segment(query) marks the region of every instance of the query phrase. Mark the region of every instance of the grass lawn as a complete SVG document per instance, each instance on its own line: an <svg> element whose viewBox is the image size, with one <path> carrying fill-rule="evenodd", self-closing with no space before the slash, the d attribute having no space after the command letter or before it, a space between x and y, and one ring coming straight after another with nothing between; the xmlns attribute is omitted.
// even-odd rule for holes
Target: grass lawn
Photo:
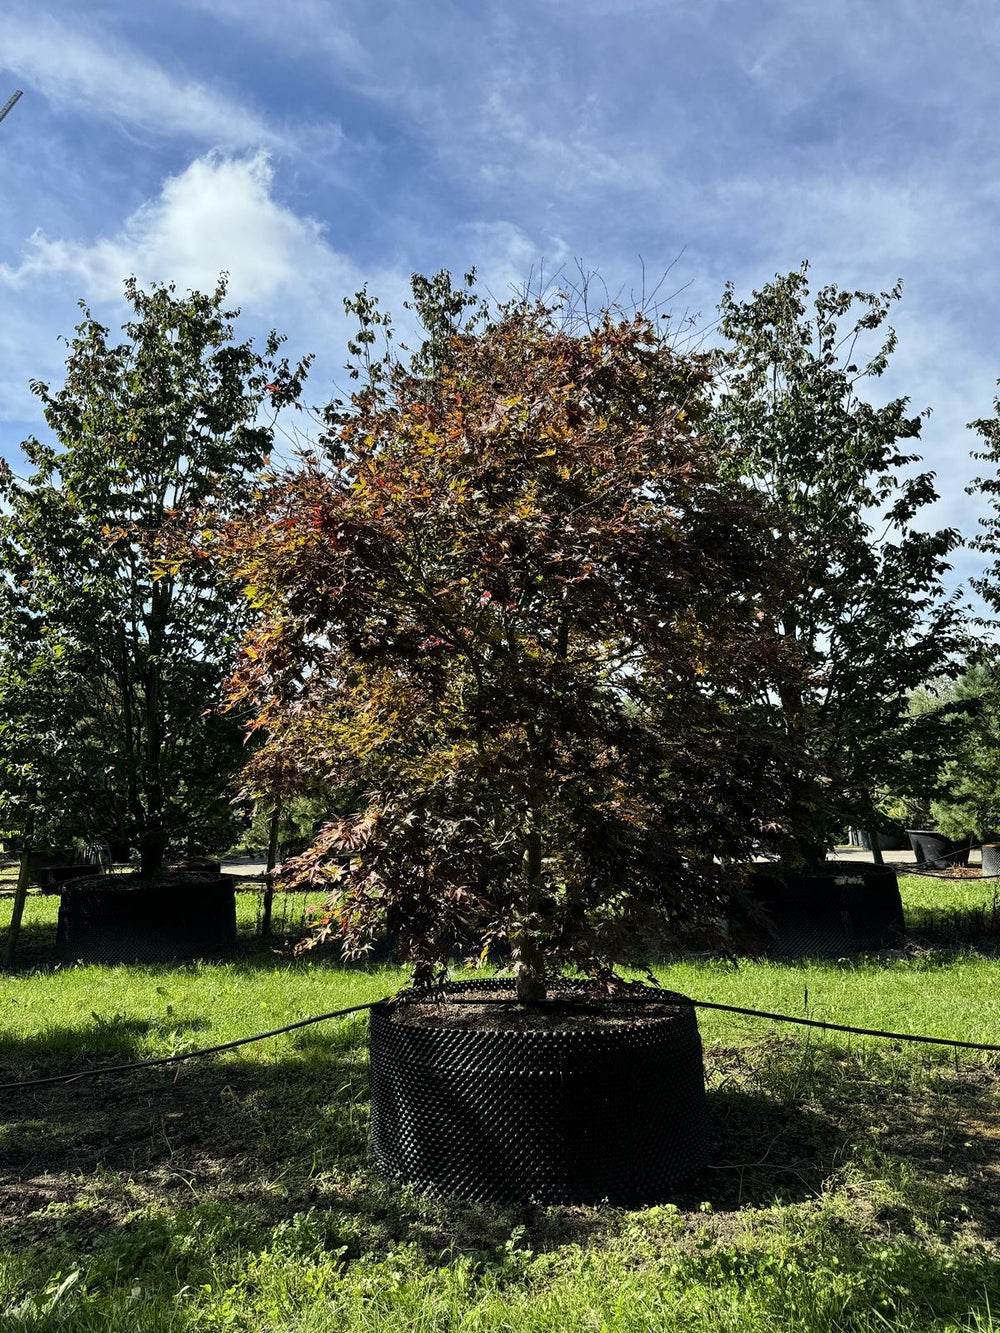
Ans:
<svg viewBox="0 0 1000 1333"><path fill-rule="evenodd" d="M1000 1326L1000 1101L995 1058L821 1034L708 1012L700 1015L715 1134L713 1163L663 1207L639 1211L527 1207L508 1209L440 1202L381 1182L368 1167L365 1017L313 1027L226 1055L118 1078L4 1094L0 1143L0 1330L443 1330L608 1330L985 1330ZM50 953L56 899L35 897L27 905L24 971L0 981L0 1081L189 1049L387 994L404 980L396 969L349 970L250 947L233 962L171 967L61 969L38 965ZM659 970L663 983L692 996L862 1024L991 1041L1000 1040L1000 954L995 939L976 939L993 886L909 879L901 882L916 943L890 958L819 963L686 961ZM257 904L240 897L243 927L252 929Z"/></svg>

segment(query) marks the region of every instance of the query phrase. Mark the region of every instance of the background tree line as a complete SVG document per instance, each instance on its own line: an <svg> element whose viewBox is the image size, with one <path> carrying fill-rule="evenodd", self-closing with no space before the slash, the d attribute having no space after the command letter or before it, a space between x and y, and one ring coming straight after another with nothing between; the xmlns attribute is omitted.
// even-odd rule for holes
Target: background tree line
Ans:
<svg viewBox="0 0 1000 1333"><path fill-rule="evenodd" d="M361 949L388 914L430 967L462 921L513 944L526 978L544 969L539 938L563 961L611 957L624 918L633 932L643 914L679 924L719 920L719 866L766 852L796 863L814 862L849 825L875 830L889 818L888 799L920 791L962 802L962 783L994 771L995 672L947 579L959 533L923 530L920 513L937 498L931 474L917 468L921 417L906 398L875 401L896 344L888 319L901 292L810 291L805 265L742 299L729 287L720 305L722 346L712 353L682 353L665 322L638 311L587 311L569 298L492 303L446 274L414 279L411 313L424 330L413 353L393 339L391 320L365 291L347 303L359 326L350 348L353 392L326 405L314 443L291 468L269 467L276 411L300 404L309 358L290 365L273 333L260 352L237 339L223 279L211 295L125 284L132 313L119 344L87 311L72 341L62 387L34 383L53 441L24 443L29 476L0 475L0 826L36 841L115 838L133 850L144 875L159 871L169 842L234 843L254 810L303 809L333 816L294 873L331 887L330 928L349 929ZM1000 521L994 513L973 543L989 565L977 587L990 606L1000 605ZM975 422L990 467L1000 462L996 417ZM995 498L996 475L978 484Z"/></svg>

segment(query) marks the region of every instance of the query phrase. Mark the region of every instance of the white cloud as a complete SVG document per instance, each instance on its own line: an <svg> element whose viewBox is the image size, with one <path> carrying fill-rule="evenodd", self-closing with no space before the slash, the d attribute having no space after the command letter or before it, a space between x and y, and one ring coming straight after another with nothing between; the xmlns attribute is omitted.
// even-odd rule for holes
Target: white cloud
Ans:
<svg viewBox="0 0 1000 1333"><path fill-rule="evenodd" d="M305 274L336 266L337 258L323 240L320 225L281 206L272 196L273 172L267 158L261 153L248 158L228 158L214 154L195 159L183 172L165 180L159 197L138 209L115 234L89 242L49 238L38 232L29 240L26 256L18 267L0 265L0 278L18 288L48 277L73 275L90 300L112 300L121 295L122 278L134 272L142 282L172 280L182 287L211 288L221 270L230 272L233 296L258 307L284 290L301 285Z"/></svg>
<svg viewBox="0 0 1000 1333"><path fill-rule="evenodd" d="M289 334L289 355L318 354L308 393L309 402L326 402L345 359L349 324L342 303L368 280L389 311L402 313L400 335L409 333L401 303L409 291L404 270L380 266L362 274L355 262L332 245L318 222L294 212L275 197L273 168L264 154L233 158L214 153L194 159L185 170L164 180L158 195L141 206L110 235L85 240L33 235L19 265L0 265L0 289L6 288L5 319L0 331L0 415L28 422L37 414L27 390L28 378L58 379L64 351L55 334L68 334L79 318L71 298L80 292L101 320L114 326L125 313L123 278L134 273L142 286L171 281L180 289L212 290L222 270L230 275L228 295L243 311L237 336L258 336L271 326Z"/></svg>
<svg viewBox="0 0 1000 1333"><path fill-rule="evenodd" d="M289 148L290 136L274 127L247 104L192 79L176 78L153 60L102 31L91 35L38 13L5 17L0 48L0 67L14 75L21 85L35 88L59 109L79 109L149 132L183 135L213 146L232 148Z"/></svg>

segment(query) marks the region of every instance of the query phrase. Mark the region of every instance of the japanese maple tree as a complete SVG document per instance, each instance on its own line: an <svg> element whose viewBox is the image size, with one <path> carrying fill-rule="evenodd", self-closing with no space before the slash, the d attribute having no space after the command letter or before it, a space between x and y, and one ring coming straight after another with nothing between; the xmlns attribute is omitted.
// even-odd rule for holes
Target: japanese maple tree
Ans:
<svg viewBox="0 0 1000 1333"><path fill-rule="evenodd" d="M347 951L362 952L387 927L423 982L440 972L457 941L485 956L492 945L510 953L521 999L538 999L559 967L607 977L639 942L690 929L718 930L724 892L716 854L745 858L780 820L800 768L738 702L787 683L796 671L771 628L785 577L780 540L761 497L722 476L722 450L699 437L710 375L705 358L679 355L648 317L603 311L583 324L568 323L563 308L527 301L487 308L439 277L415 280L414 304L429 335L417 353L373 352L388 323L370 296L350 304L361 318L357 391L328 409L326 434L296 472L273 475L257 509L218 531L218 550L244 588L257 617L230 687L232 700L251 705L262 737L247 774L247 791L259 797L324 788L364 792L352 815L330 820L308 853L284 865L286 883L324 885L330 894L320 935L338 932Z"/></svg>

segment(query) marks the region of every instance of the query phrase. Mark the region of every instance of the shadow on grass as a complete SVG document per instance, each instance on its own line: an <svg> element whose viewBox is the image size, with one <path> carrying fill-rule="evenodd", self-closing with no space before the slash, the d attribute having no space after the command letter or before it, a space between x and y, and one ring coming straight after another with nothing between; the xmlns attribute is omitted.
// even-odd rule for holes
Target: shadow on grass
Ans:
<svg viewBox="0 0 1000 1333"><path fill-rule="evenodd" d="M140 1019L117 1013L104 1015L93 1012L86 1026L51 1026L44 1031L12 1041L5 1037L0 1038L0 1071L4 1071L0 1081L19 1081L42 1075L58 1061L63 1068L84 1064L125 1062L150 1056L149 1047L141 1045L140 1038L152 1036L177 1040L210 1027L209 1020L200 1017L185 1019L164 1018Z"/></svg>
<svg viewBox="0 0 1000 1333"><path fill-rule="evenodd" d="M788 1204L798 1198L826 1199L835 1193L885 1235L964 1232L989 1243L1000 1242L1000 1107L995 1065L967 1060L952 1064L879 1047L845 1047L822 1041L776 1038L755 1047L712 1050L710 1062L710 1097L718 1130L718 1153L696 1185L715 1174L721 1179L705 1196L716 1210ZM691 1191L676 1202L694 1207Z"/></svg>
<svg viewBox="0 0 1000 1333"><path fill-rule="evenodd" d="M18 939L13 970L20 971L39 969L50 969L57 965L56 941L57 927L54 919L50 921L27 921L22 925ZM7 932L6 920L0 936L5 940Z"/></svg>
<svg viewBox="0 0 1000 1333"><path fill-rule="evenodd" d="M272 935L265 939L260 938L253 923L240 922L238 943L233 949L192 961L217 962L249 961L268 971L295 962L294 948L305 932L298 925L283 931L278 922ZM20 932L12 971L16 973L53 971L74 965L61 959L57 951L57 926L55 921L30 921L24 923ZM336 950L312 950L307 961L313 964L320 960L343 967L347 965L339 961ZM156 965L151 963L121 964L110 957L105 965L121 965L147 968ZM186 960L165 963L164 968L175 969ZM5 936L5 928L0 930L0 943Z"/></svg>
<svg viewBox="0 0 1000 1333"><path fill-rule="evenodd" d="M907 910L907 940L917 947L975 952L992 956L1000 952L1000 897L994 892L991 899L978 906L966 907L912 907Z"/></svg>
<svg viewBox="0 0 1000 1333"><path fill-rule="evenodd" d="M369 1163L366 1023L362 1016L327 1030L305 1030L273 1056L203 1060L134 1074L5 1094L0 1120L0 1237L11 1254L67 1245L90 1249L113 1243L117 1263L134 1242L137 1264L164 1265L196 1215L213 1219L213 1243L245 1250L296 1219L327 1248L344 1248L347 1259L415 1243L430 1263L448 1262L458 1253L501 1256L515 1234L519 1244L539 1252L573 1243L598 1245L628 1231L628 1214L607 1208L498 1207L435 1199L381 1180ZM982 1240L1000 1240L1000 1122L990 1069L873 1065L871 1054L778 1040L760 1047L712 1050L709 1060L709 1088L715 1140L712 1164L673 1194L675 1209L691 1215L693 1235L707 1210L722 1233L746 1226L747 1211L818 1201L837 1190L860 1224L881 1236L971 1227ZM66 1029L1 1049L3 1079L39 1070L59 1073L82 1056L81 1033ZM142 1058L141 1038L154 1026L122 1020L111 1033L116 1056Z"/></svg>

